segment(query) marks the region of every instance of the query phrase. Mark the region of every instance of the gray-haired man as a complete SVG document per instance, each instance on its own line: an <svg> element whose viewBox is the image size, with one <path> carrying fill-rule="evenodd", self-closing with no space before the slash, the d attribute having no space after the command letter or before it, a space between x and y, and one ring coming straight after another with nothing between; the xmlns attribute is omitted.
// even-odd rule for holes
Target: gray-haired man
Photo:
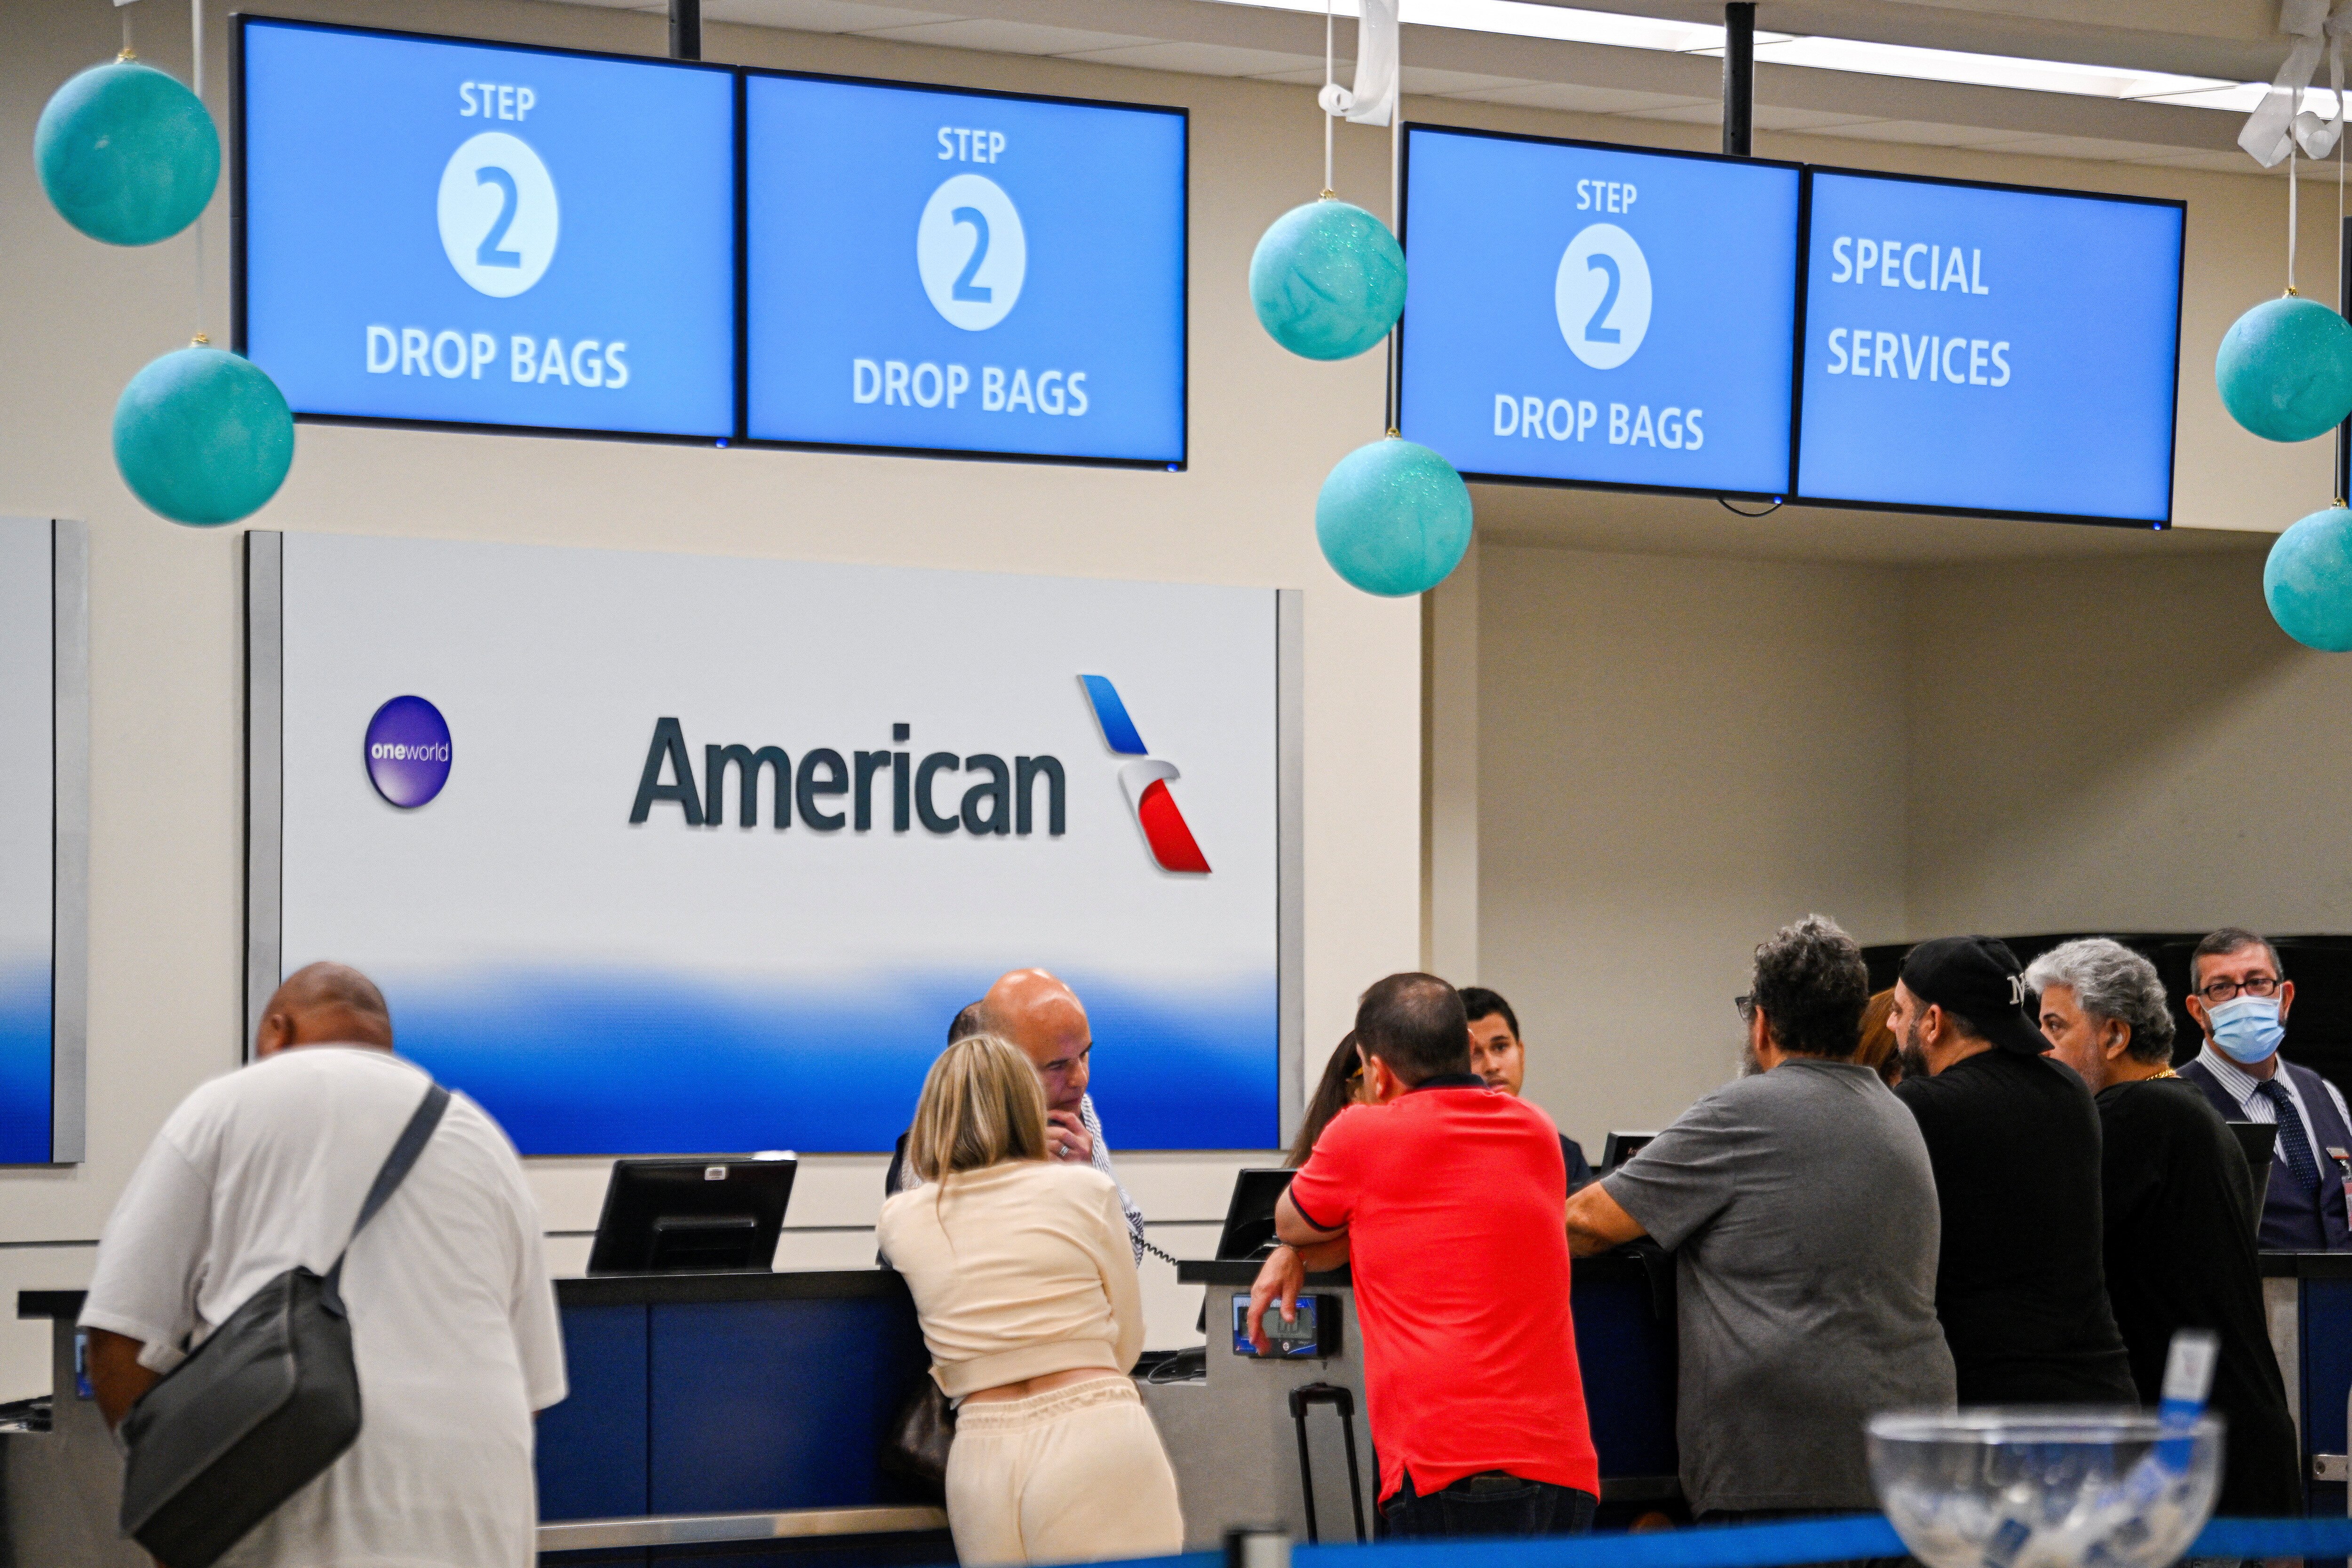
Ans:
<svg viewBox="0 0 2352 1568"><path fill-rule="evenodd" d="M2174 1026L2160 978L2148 960L2111 940L2095 938L2065 942L2029 965L2026 984L2039 994L2038 1018L2055 1057L2080 1074L2095 1095L2102 1129L2103 1252L2107 1292L2143 1405L2158 1404L2171 1335L2183 1327L2214 1331L2221 1343L2210 1401L2229 1424L2219 1513L2266 1517L2301 1511L2295 1432L2267 1331L2250 1214L2253 1186L2237 1143L2199 1089L2169 1068Z"/></svg>

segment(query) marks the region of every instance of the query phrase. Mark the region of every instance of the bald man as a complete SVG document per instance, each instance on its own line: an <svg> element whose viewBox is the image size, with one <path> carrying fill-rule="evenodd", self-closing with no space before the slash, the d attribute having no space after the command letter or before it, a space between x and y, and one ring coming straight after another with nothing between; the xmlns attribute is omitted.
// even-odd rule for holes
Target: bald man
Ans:
<svg viewBox="0 0 2352 1568"><path fill-rule="evenodd" d="M375 1173L431 1087L428 1075L394 1054L392 1021L381 993L362 973L338 964L312 964L287 979L264 1010L249 1066L202 1085L170 1116L138 1166L105 1228L83 1312L91 1385L110 1426L262 1285L298 1264L323 1275L349 1244L343 1279L364 1414L358 1442L235 1548L237 1568L288 1568L321 1563L431 1563L438 1568L530 1568L536 1560L531 1415L565 1394L562 1342L536 1210L514 1151L492 1119L456 1093L402 1184L356 1240L351 1231Z"/></svg>
<svg viewBox="0 0 2352 1568"><path fill-rule="evenodd" d="M1087 1087L1090 1080L1091 1026L1082 1003L1067 984L1041 968L1013 970L999 978L982 999L961 1009L949 1029L948 1044L985 1031L1006 1039L1027 1055L1039 1074L1048 1105L1048 1159L1091 1163L1117 1184L1139 1264L1145 1249L1143 1215L1118 1182ZM920 1184L905 1160L907 1139L900 1136L886 1181L886 1191L892 1194Z"/></svg>

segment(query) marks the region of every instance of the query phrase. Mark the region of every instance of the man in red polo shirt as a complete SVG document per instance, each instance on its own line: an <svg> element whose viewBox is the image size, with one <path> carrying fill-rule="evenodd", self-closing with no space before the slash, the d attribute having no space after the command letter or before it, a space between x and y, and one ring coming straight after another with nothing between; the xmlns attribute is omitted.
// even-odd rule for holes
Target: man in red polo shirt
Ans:
<svg viewBox="0 0 2352 1568"><path fill-rule="evenodd" d="M1570 1257L1563 1222L1564 1163L1556 1126L1538 1108L1488 1089L1470 1069L1465 1006L1454 987L1431 974L1390 975L1363 994L1356 1021L1370 1103L1349 1107L1331 1121L1276 1209L1278 1247L1253 1288L1248 1331L1263 1352L1262 1315L1276 1303L1288 1321L1307 1271L1352 1264L1371 1431L1379 1456L1381 1510L1399 1537L1576 1533L1590 1528L1600 1489L1570 1313Z"/></svg>

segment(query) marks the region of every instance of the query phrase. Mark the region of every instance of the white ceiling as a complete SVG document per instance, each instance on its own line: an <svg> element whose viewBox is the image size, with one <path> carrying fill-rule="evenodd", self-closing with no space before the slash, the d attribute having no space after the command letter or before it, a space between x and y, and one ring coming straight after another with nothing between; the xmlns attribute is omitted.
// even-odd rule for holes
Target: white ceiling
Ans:
<svg viewBox="0 0 2352 1568"><path fill-rule="evenodd" d="M1323 79L1321 17L1215 0L939 0L919 6L859 0L705 0L705 20L1179 72L1305 84ZM2212 110L1759 65L1755 122L1760 130L2258 175L2263 171L2233 145L2242 117ZM2284 52L2272 0L1764 0L1759 28L2247 79L2267 79ZM1706 124L1720 122L1720 60L1706 57L1408 26L1403 45L1405 90L1425 98L1500 103L1627 119ZM1577 0L1583 8L1721 22L1722 10L1712 0ZM638 0L574 0L658 15L667 6ZM1341 20L1340 48L1351 47L1353 23Z"/></svg>

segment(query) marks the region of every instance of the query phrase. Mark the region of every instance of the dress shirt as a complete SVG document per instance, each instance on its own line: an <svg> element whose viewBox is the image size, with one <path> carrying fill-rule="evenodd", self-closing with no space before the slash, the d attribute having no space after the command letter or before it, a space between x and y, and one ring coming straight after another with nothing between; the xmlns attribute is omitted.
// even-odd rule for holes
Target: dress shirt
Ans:
<svg viewBox="0 0 2352 1568"><path fill-rule="evenodd" d="M2232 1100L2240 1105L2243 1121L2276 1125L2277 1112L2273 1101L2256 1090L2261 1081L2221 1052L2208 1040L2197 1058ZM2304 1126L2306 1142L2316 1157L2325 1152L2300 1089L2292 1074L2278 1071L2272 1079L2284 1088ZM2347 1109L2344 1095L2331 1081L2326 1085L2340 1117L2352 1124L2352 1109ZM2283 1163L2286 1157L2283 1141L2275 1156Z"/></svg>

